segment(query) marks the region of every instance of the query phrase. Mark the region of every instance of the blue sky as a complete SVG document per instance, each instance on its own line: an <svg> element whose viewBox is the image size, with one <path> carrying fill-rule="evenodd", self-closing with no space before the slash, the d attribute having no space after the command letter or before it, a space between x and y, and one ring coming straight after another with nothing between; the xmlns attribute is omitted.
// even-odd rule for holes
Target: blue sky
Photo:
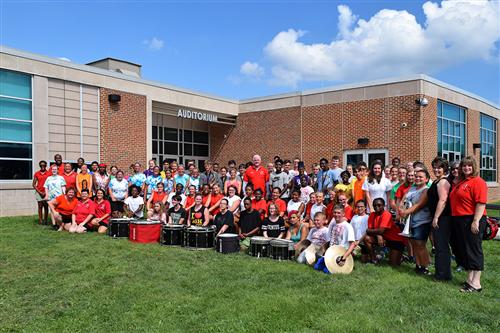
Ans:
<svg viewBox="0 0 500 333"><path fill-rule="evenodd" d="M498 12L486 6L465 7L438 1L423 8L424 1L142 1L1 1L1 18L0 44L19 49L53 57L65 57L76 63L85 63L105 57L114 57L142 64L144 78L230 98L247 98L414 73L424 73L500 104L499 27ZM471 19L482 15L483 20Z"/></svg>

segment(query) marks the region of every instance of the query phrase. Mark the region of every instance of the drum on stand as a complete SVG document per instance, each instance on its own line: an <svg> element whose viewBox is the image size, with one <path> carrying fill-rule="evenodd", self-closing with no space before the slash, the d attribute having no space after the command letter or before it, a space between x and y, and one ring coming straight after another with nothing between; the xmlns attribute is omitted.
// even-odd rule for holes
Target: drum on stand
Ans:
<svg viewBox="0 0 500 333"><path fill-rule="evenodd" d="M129 236L129 224L130 222L135 220L136 219L126 218L111 218L110 221L108 232L108 236L115 238L128 238Z"/></svg>
<svg viewBox="0 0 500 333"><path fill-rule="evenodd" d="M237 234L229 233L225 233L218 236L217 239L216 247L216 251L220 253L232 253L239 252L239 239Z"/></svg>
<svg viewBox="0 0 500 333"><path fill-rule="evenodd" d="M211 227L204 227L192 226L184 229L184 242L183 244L186 248L194 250L200 250L213 249L215 242L215 229Z"/></svg>
<svg viewBox="0 0 500 333"><path fill-rule="evenodd" d="M185 225L165 225L162 227L161 242L160 240L161 245L172 246L181 246L183 245L184 237Z"/></svg>
<svg viewBox="0 0 500 333"><path fill-rule="evenodd" d="M259 258L265 257L269 257L270 249L270 245L271 239L264 237L259 236L255 236L250 239L250 243L249 254L252 256Z"/></svg>
<svg viewBox="0 0 500 333"><path fill-rule="evenodd" d="M137 220L130 222L129 240L133 242L142 243L158 243L160 240L162 225L160 221L153 221Z"/></svg>
<svg viewBox="0 0 500 333"><path fill-rule="evenodd" d="M289 240L281 239L274 239L270 241L270 258L277 260L289 260L293 259L295 254L293 241Z"/></svg>

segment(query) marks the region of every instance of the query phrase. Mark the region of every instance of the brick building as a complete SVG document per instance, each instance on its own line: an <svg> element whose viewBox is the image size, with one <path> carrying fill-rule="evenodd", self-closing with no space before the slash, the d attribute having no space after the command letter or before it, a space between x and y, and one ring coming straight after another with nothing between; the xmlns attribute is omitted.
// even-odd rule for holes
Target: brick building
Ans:
<svg viewBox="0 0 500 333"><path fill-rule="evenodd" d="M7 48L0 47L0 64L0 216L31 214L36 211L31 179L39 160L51 161L55 153L61 153L65 161L74 162L82 155L88 163L95 160L127 170L130 163L138 161L145 165L149 159L186 161L193 160L201 167L206 158L224 164L231 159L241 162L248 161L254 153L260 153L266 162L276 155L290 158L299 157L309 166L323 157L340 156L342 164L381 159L387 163L394 157L400 157L402 161L421 160L428 164L437 154L455 161L467 155L474 155L481 164L481 174L488 182L490 199L500 198L498 162L498 121L500 110L498 106L480 97L424 75L419 75L236 101L141 79L141 65L109 58L82 65Z"/></svg>

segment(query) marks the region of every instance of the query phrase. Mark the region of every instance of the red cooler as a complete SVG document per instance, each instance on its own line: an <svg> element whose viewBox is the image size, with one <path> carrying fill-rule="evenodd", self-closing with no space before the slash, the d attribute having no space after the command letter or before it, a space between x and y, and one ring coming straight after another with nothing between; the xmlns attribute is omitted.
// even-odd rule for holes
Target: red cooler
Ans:
<svg viewBox="0 0 500 333"><path fill-rule="evenodd" d="M159 243L161 234L162 226L161 222L157 221L148 221L141 220L137 221L130 221L129 232L129 240L133 242L140 243Z"/></svg>

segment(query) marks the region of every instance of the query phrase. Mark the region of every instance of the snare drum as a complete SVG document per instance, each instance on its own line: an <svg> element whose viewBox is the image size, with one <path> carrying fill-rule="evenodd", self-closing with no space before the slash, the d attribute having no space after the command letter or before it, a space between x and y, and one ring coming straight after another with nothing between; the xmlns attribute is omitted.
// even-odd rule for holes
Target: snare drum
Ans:
<svg viewBox="0 0 500 333"><path fill-rule="evenodd" d="M135 219L123 218L112 218L109 225L108 234L110 237L117 238L128 238L129 236L129 225L130 221L132 221Z"/></svg>
<svg viewBox="0 0 500 333"><path fill-rule="evenodd" d="M161 243L162 245L173 246L181 246L183 245L184 235L185 226L183 225L164 225L162 228L162 234Z"/></svg>
<svg viewBox="0 0 500 333"><path fill-rule="evenodd" d="M184 247L195 250L200 250L213 249L215 240L215 229L211 227L204 227L192 226L184 229Z"/></svg>
<svg viewBox="0 0 500 333"><path fill-rule="evenodd" d="M270 242L271 240L268 238L259 236L255 236L250 239L250 246L249 253L250 255L258 258L267 257L269 256Z"/></svg>
<svg viewBox="0 0 500 333"><path fill-rule="evenodd" d="M281 239L274 239L270 241L270 257L276 260L289 260L294 258L295 251L294 250L294 245L293 241L289 240Z"/></svg>
<svg viewBox="0 0 500 333"><path fill-rule="evenodd" d="M239 244L238 234L226 233L225 233L220 235L217 238L216 251L220 253L231 253L238 252L240 247Z"/></svg>
<svg viewBox="0 0 500 333"><path fill-rule="evenodd" d="M130 222L129 240L134 242L141 243L158 243L160 239L162 224L158 221L153 221L137 220Z"/></svg>

